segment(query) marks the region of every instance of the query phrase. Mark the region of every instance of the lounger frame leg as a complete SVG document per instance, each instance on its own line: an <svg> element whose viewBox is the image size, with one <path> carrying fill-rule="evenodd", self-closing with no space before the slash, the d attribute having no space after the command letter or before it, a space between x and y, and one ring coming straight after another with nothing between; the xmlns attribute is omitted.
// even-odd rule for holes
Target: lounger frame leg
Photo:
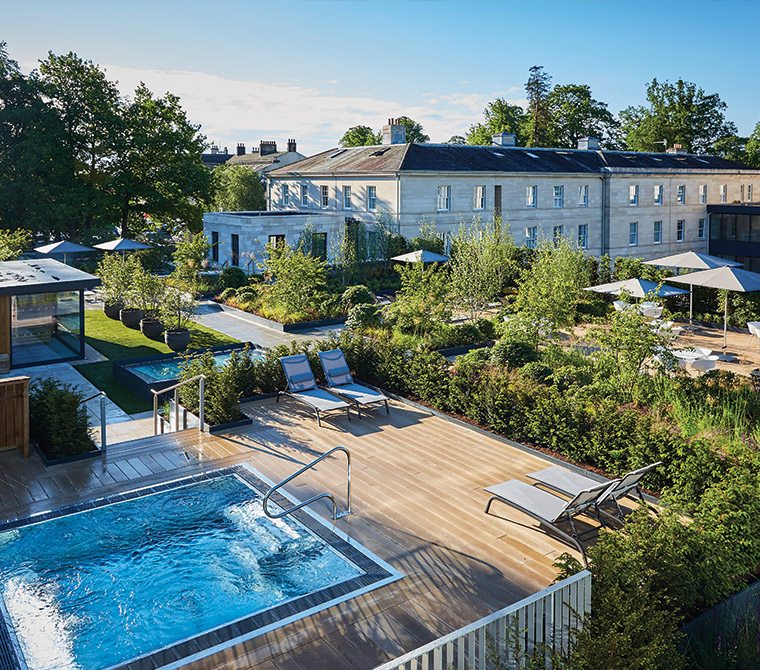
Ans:
<svg viewBox="0 0 760 670"><path fill-rule="evenodd" d="M390 413L389 408L388 401L389 400L385 399L384 402L386 410L387 415L388 414Z"/></svg>

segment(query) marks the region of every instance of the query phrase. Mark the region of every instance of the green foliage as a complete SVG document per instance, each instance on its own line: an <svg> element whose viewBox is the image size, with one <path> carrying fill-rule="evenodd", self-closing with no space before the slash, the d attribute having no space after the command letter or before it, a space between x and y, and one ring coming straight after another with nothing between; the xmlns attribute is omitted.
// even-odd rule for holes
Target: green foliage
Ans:
<svg viewBox="0 0 760 670"><path fill-rule="evenodd" d="M229 212L246 211L257 211L266 209L266 197L265 190L258 173L246 166L224 164L215 168L212 173L213 200L212 205L215 211Z"/></svg>
<svg viewBox="0 0 760 670"><path fill-rule="evenodd" d="M355 285L347 288L345 290L341 296L340 301L343 306L348 309L357 305L366 304L374 304L374 298L365 285Z"/></svg>
<svg viewBox="0 0 760 670"><path fill-rule="evenodd" d="M135 267L135 272L132 277L132 283L130 289L130 297L127 302L142 310L144 319L158 319L166 295L167 287L163 280L144 269L140 265L139 269Z"/></svg>
<svg viewBox="0 0 760 670"><path fill-rule="evenodd" d="M352 147L372 145L378 145L382 142L382 137L380 133L374 133L372 129L367 126L361 125L349 128L343 135L339 142L340 147Z"/></svg>
<svg viewBox="0 0 760 670"><path fill-rule="evenodd" d="M76 388L52 378L43 378L31 382L29 399L30 425L31 436L43 450L49 458L61 458L86 453L96 447L89 435L89 426L86 408L81 403L85 396Z"/></svg>
<svg viewBox="0 0 760 670"><path fill-rule="evenodd" d="M605 254L599 258L597 265L597 282L600 284L609 283L612 281L611 260L609 255Z"/></svg>
<svg viewBox="0 0 760 670"><path fill-rule="evenodd" d="M160 312L161 320L168 331L187 329L195 318L195 310L196 304L194 296L194 287L188 285L181 276L170 278L171 282L167 287Z"/></svg>
<svg viewBox="0 0 760 670"><path fill-rule="evenodd" d="M528 107L526 115L526 123L528 139L527 146L534 147L548 147L551 139L549 132L550 113L548 104L551 82L551 76L543 70L543 66L532 66L529 70L529 78L525 85L528 102Z"/></svg>
<svg viewBox="0 0 760 670"><path fill-rule="evenodd" d="M106 253L99 264L96 273L101 279L99 290L106 304L115 305L126 305L131 302L134 304L133 278L142 275L144 271L138 258L132 254L126 255L115 253Z"/></svg>
<svg viewBox="0 0 760 670"><path fill-rule="evenodd" d="M544 240L539 241L532 265L523 275L519 289L517 307L527 318L532 319L536 330L544 330L550 334L560 329L574 324L577 304L587 295L581 290L589 285L590 277L589 268L583 251L573 242L563 237L551 242Z"/></svg>
<svg viewBox="0 0 760 670"><path fill-rule="evenodd" d="M247 285L248 281L244 271L240 268L235 266L230 266L223 269L217 281L217 285L219 288L226 289L231 288L236 289Z"/></svg>
<svg viewBox="0 0 760 670"><path fill-rule="evenodd" d="M208 352L186 359L181 366L180 381L187 381L201 374L206 376L205 385L205 421L210 425L217 425L232 422L241 418L238 402L241 396L241 378L243 366L247 362L244 355L233 351L230 358L223 365L217 365L212 352ZM199 411L199 381L191 382L180 388L180 402L193 413L197 415Z"/></svg>
<svg viewBox="0 0 760 670"><path fill-rule="evenodd" d="M426 269L421 261L401 268L402 287L397 294L396 299L386 310L387 320L401 331L421 335L431 332L434 328L451 318L451 310L446 299L448 292L448 279L446 273L433 265Z"/></svg>
<svg viewBox="0 0 760 670"><path fill-rule="evenodd" d="M462 142L456 142L462 144L491 146L492 142L492 136L497 133L506 132L516 135L518 146L523 146L527 138L524 134L525 114L522 108L518 105L514 105L501 98L489 102L484 110L484 122L471 125L466 137Z"/></svg>
<svg viewBox="0 0 760 670"><path fill-rule="evenodd" d="M531 342L522 340L515 340L507 337L503 337L492 347L490 360L492 364L511 369L519 368L530 362L534 362L539 360L538 348Z"/></svg>
<svg viewBox="0 0 760 670"><path fill-rule="evenodd" d="M31 244L31 234L25 230L6 230L0 229L0 262L18 259L26 248Z"/></svg>
<svg viewBox="0 0 760 670"><path fill-rule="evenodd" d="M359 331L379 327L381 323L381 316L377 306L373 304L360 303L353 306L349 309L345 325L347 329Z"/></svg>
<svg viewBox="0 0 760 670"><path fill-rule="evenodd" d="M196 281L199 273L203 269L204 263L211 245L208 239L202 231L195 234L189 233L185 234L177 245L174 255L175 273L186 281L191 282Z"/></svg>
<svg viewBox="0 0 760 670"><path fill-rule="evenodd" d="M436 234L435 222L428 222L423 218L420 223L420 228L418 236L409 241L409 251L425 250L440 254L443 254L445 250L443 239Z"/></svg>
<svg viewBox="0 0 760 670"><path fill-rule="evenodd" d="M273 278L273 283L268 289L267 298L282 305L285 310L292 313L301 312L318 304L323 298L327 273L326 262L303 252L300 246L296 249L287 244L267 245L266 247L266 260L260 266Z"/></svg>
<svg viewBox="0 0 760 670"><path fill-rule="evenodd" d="M550 121L549 128L552 146L576 149L581 138L590 136L601 139L608 149L616 149L616 137L619 123L607 108L607 104L593 99L589 85L567 84L569 85L555 85L546 99Z"/></svg>
<svg viewBox="0 0 760 670"><path fill-rule="evenodd" d="M514 265L514 242L511 236L499 226L489 224L485 225L476 219L469 225L462 223L452 244L451 259L448 264L451 298L455 306L469 315L471 319L477 318L481 311L501 293L510 265Z"/></svg>
<svg viewBox="0 0 760 670"><path fill-rule="evenodd" d="M734 136L738 133L735 125L725 119L726 105L717 93L707 94L695 84L678 79L674 84L667 81L661 83L654 79L647 86L647 106L629 107L620 112L621 126L628 148L635 151L663 152L674 143L681 143L690 153L708 153L715 142L727 136Z"/></svg>
<svg viewBox="0 0 760 670"><path fill-rule="evenodd" d="M406 143L425 143L430 141L430 137L424 133L424 130L421 124L406 116L400 116L395 119L396 124L404 126L406 129Z"/></svg>

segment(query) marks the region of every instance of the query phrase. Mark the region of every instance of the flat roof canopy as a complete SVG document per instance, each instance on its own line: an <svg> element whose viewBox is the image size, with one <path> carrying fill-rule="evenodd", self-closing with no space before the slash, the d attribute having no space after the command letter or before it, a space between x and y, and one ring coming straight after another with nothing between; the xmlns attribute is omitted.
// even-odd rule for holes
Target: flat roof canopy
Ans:
<svg viewBox="0 0 760 670"><path fill-rule="evenodd" d="M54 260L50 259L40 259L38 260L24 260L0 262L0 295L19 295L60 291L67 291L83 289L91 289L100 284L100 278Z"/></svg>

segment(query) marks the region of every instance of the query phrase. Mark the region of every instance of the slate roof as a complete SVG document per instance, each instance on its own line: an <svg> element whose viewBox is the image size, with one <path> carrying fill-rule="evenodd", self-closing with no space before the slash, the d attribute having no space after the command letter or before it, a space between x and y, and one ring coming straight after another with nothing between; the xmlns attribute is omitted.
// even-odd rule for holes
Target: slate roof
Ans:
<svg viewBox="0 0 760 670"><path fill-rule="evenodd" d="M263 156L257 153L253 153L240 155L234 155L228 160L228 164L233 165L254 165L259 164L264 165L268 165L276 161L281 156L286 155L287 151L270 153Z"/></svg>
<svg viewBox="0 0 760 670"><path fill-rule="evenodd" d="M516 147L421 144L389 145L332 149L272 171L270 175L283 177L293 172L303 175L344 173L447 172L491 172L596 173L635 170L653 171L672 170L755 170L744 164L715 156L680 154L574 150L562 149L540 149Z"/></svg>

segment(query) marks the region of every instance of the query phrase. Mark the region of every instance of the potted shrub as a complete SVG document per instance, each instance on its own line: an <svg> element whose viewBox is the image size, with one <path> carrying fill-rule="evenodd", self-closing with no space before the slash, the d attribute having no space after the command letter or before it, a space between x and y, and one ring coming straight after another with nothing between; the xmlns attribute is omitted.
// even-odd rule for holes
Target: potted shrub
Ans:
<svg viewBox="0 0 760 670"><path fill-rule="evenodd" d="M96 273L101 279L99 290L104 302L104 312L109 318L119 319L121 309L124 305L124 298L128 285L125 281L124 272L124 258L114 253L105 255L99 264Z"/></svg>
<svg viewBox="0 0 760 670"><path fill-rule="evenodd" d="M188 347L190 340L189 324L194 317L195 302L193 289L182 283L175 282L168 286L163 301L161 311L161 319L165 325L164 340L168 347L174 351L183 351Z"/></svg>
<svg viewBox="0 0 760 670"><path fill-rule="evenodd" d="M159 278L147 271L143 271L136 277L133 285L137 304L142 311L142 318L139 323L141 332L150 339L158 339L164 331L164 325L160 319L161 310L167 290L165 283Z"/></svg>
<svg viewBox="0 0 760 670"><path fill-rule="evenodd" d="M120 276L122 288L122 299L123 305L119 314L119 318L124 325L130 328L137 329L143 317L143 312L139 305L139 296L136 290L136 284L140 278L145 272L137 256L132 255L122 259L122 265L120 269Z"/></svg>

